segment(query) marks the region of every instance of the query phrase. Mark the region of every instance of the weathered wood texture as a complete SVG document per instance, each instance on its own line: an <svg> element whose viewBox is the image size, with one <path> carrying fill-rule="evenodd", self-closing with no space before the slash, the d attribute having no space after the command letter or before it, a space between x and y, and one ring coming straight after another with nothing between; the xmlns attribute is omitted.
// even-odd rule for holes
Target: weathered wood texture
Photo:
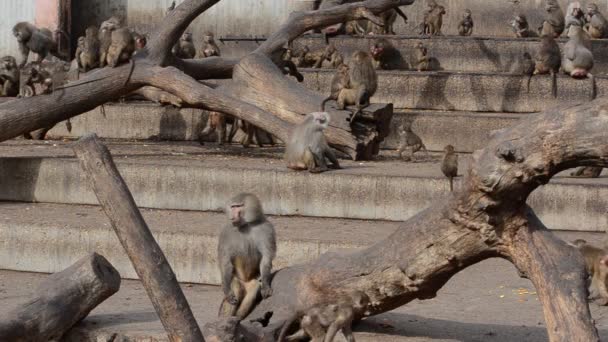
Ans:
<svg viewBox="0 0 608 342"><path fill-rule="evenodd" d="M52 340L57 340L62 336L75 324L83 319L97 306L119 290L121 280L120 275L108 261L102 256L94 253L81 259L71 266L63 271L49 276L42 282L32 299L20 307L8 313L4 313L4 317L0 318L0 341L11 342L46 342Z"/></svg>
<svg viewBox="0 0 608 342"><path fill-rule="evenodd" d="M109 219L113 228L132 263L171 341L180 342L198 342L203 341L203 337L186 299L166 258L140 213L129 190L117 169L107 148L93 135L82 137L74 146L74 150L84 170L101 205Z"/></svg>

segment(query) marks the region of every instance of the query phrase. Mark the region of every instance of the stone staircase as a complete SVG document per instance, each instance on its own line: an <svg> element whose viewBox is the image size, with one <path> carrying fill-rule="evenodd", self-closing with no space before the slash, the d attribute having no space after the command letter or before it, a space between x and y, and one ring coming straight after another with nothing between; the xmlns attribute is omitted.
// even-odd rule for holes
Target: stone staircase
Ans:
<svg viewBox="0 0 608 342"><path fill-rule="evenodd" d="M110 140L108 144L120 170L140 207L145 208L144 215L181 281L210 284L219 283L215 258L218 231L226 220L220 212L227 198L239 191L251 191L259 195L278 232L279 252L276 266L281 267L308 260L330 249L363 247L387 237L401 222L449 195L448 184L438 169L439 151L447 144L453 144L461 154L461 173L467 169L471 152L484 147L489 131L509 127L525 116L557 106L572 105L588 100L594 95L591 81L558 77L558 97L552 97L550 77L533 77L528 91L526 77L507 73L524 50L532 52L539 40L523 39L441 37L424 40L430 55L438 59L445 70L435 72L379 71L379 91L372 101L395 104L394 127L409 119L432 153L417 155L414 162L407 163L397 160L394 150L399 142L394 132L384 143L381 155L374 161L358 162L344 161L345 169L317 175L288 171L281 159L282 147L244 148L237 146L200 145L195 141L206 122L205 111L158 106L148 103L121 103L105 105L105 116L99 108L72 120L73 129L70 134L61 124L49 133L54 138L76 138L90 131ZM55 272L66 267L88 251L95 250L107 256L126 279L136 277L97 202L68 143L59 140L40 143L15 140L1 144L0 214L6 218L0 226L0 269L39 272ZM559 230L602 232L608 227L608 179L571 179L563 173L534 193L529 202L549 228ZM596 82L597 97L608 91L608 77L601 76L608 68L608 41L593 41L597 59ZM304 69L305 86L327 94L332 71L325 69ZM220 45L224 56L238 57L255 48L258 42L233 38ZM357 48L368 49L370 39L340 37L332 40L346 54ZM406 59L419 37L396 36L390 38ZM323 43L319 37L307 37L296 42L321 47Z"/></svg>

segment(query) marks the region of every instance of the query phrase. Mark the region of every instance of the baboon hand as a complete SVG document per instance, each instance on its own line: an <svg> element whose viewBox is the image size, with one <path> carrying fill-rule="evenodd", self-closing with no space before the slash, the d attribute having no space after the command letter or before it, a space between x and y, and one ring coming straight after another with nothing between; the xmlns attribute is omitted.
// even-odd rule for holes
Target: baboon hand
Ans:
<svg viewBox="0 0 608 342"><path fill-rule="evenodd" d="M262 284L261 293L262 297L265 299L271 296L273 292L273 289L267 284Z"/></svg>
<svg viewBox="0 0 608 342"><path fill-rule="evenodd" d="M226 296L226 300L229 304L233 305L237 305L238 304L238 300L235 295L235 294L231 292Z"/></svg>

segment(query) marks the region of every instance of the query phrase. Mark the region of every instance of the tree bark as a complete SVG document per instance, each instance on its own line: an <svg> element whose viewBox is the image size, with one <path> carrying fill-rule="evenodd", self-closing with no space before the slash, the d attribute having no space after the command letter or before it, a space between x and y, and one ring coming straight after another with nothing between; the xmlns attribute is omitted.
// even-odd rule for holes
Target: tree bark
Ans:
<svg viewBox="0 0 608 342"><path fill-rule="evenodd" d="M0 320L0 341L13 342L19 341L38 342L44 342L61 338L72 326L82 320L96 307L119 290L121 280L119 274L109 262L102 256L95 253L81 259L63 271L49 276L42 282L32 299L22 306L8 313L4 319Z"/></svg>
<svg viewBox="0 0 608 342"><path fill-rule="evenodd" d="M86 174L101 205L111 222L113 228L130 259L171 341L180 342L197 342L204 341L202 334L192 313L188 303L164 254L141 215L129 190L117 169L108 150L94 134L81 138L75 146L74 150Z"/></svg>

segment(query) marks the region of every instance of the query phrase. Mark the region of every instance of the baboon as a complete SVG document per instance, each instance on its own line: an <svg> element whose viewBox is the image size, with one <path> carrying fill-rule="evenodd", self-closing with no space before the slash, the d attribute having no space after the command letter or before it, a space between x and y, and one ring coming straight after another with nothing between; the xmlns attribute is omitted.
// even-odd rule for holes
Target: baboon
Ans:
<svg viewBox="0 0 608 342"><path fill-rule="evenodd" d="M345 88L350 88L350 84L349 67L345 64L340 64L336 70L331 83L331 92L329 96L325 99L323 101L321 105L321 110L325 112L325 106L328 101L332 100L337 101L339 97L340 92Z"/></svg>
<svg viewBox="0 0 608 342"><path fill-rule="evenodd" d="M429 34L433 36L437 36L442 35L441 29L443 21L443 17L446 13L445 7L440 5L436 5L431 11L428 16L427 23L428 21Z"/></svg>
<svg viewBox="0 0 608 342"><path fill-rule="evenodd" d="M11 56L5 56L0 59L0 81L2 84L1 92L1 96L8 97L13 97L19 95L19 88L20 72L15 58Z"/></svg>
<svg viewBox="0 0 608 342"><path fill-rule="evenodd" d="M158 88L151 86L145 86L140 88L128 95L128 97L136 96L138 95L143 98L154 102L161 105L172 105L176 107L181 108L183 104L182 99L172 94Z"/></svg>
<svg viewBox="0 0 608 342"><path fill-rule="evenodd" d="M608 22L604 16L600 12L597 5L593 3L589 3L587 6L587 31L591 38L596 39L605 38L608 34Z"/></svg>
<svg viewBox="0 0 608 342"><path fill-rule="evenodd" d="M367 30L375 34L395 35L394 26L398 16L402 17L406 25L408 21L408 16L398 7L391 9L384 12L379 15L382 21L383 25L382 27L377 25L370 21L367 22L368 26Z"/></svg>
<svg viewBox="0 0 608 342"><path fill-rule="evenodd" d="M297 69L296 65L292 61L285 58L288 50L287 48L281 48L274 51L271 55L271 59L276 66L281 70L283 74L288 74L295 77L299 82L303 82L304 77Z"/></svg>
<svg viewBox="0 0 608 342"><path fill-rule="evenodd" d="M294 64L298 67L308 67L321 68L326 60L330 63L330 66L334 68L343 63L343 57L333 44L329 43L325 48L316 50L311 52L310 49L306 46L294 49L288 49L284 57L285 60L295 61Z"/></svg>
<svg viewBox="0 0 608 342"><path fill-rule="evenodd" d="M430 34L430 32L429 19L430 15L433 11L438 5L435 1L436 0L431 0L427 1L427 10L424 11L423 16L423 20L419 28L419 34L422 35L426 35Z"/></svg>
<svg viewBox="0 0 608 342"><path fill-rule="evenodd" d="M107 57L107 64L111 67L115 67L119 65L124 63L129 62L132 56L135 51L135 44L132 33L129 29L125 28L120 28L112 31L111 38L111 44L108 50Z"/></svg>
<svg viewBox="0 0 608 342"><path fill-rule="evenodd" d="M576 1L569 4L567 10L565 21L565 32L568 32L570 25L576 25L584 28L586 22L585 18L585 14L582 9L580 2Z"/></svg>
<svg viewBox="0 0 608 342"><path fill-rule="evenodd" d="M222 113L213 111L209 113L208 118L206 126L200 134L199 137L199 144L204 145L203 138L215 132L217 136L217 141L219 145L223 145L226 141L226 115Z"/></svg>
<svg viewBox="0 0 608 342"><path fill-rule="evenodd" d="M146 35L135 32L133 32L133 37L134 39L136 52L143 50L146 47L147 43L147 39Z"/></svg>
<svg viewBox="0 0 608 342"><path fill-rule="evenodd" d="M270 145L275 145L274 141L273 136L269 133L258 127L244 120L235 118L228 137L228 142L232 142L235 135L239 128L245 134L240 142L244 148L247 148L255 141L259 147L263 147L264 142L268 141Z"/></svg>
<svg viewBox="0 0 608 342"><path fill-rule="evenodd" d="M409 154L406 158L408 161L413 159L416 152L423 150L426 156L429 156L427 149L422 140L417 134L412 131L412 126L411 122L407 122L402 125L399 130L400 143L398 149L399 157L403 159L403 152L409 150Z"/></svg>
<svg viewBox="0 0 608 342"><path fill-rule="evenodd" d="M86 29L85 34L84 40L82 44L82 49L78 57L78 64L80 68L80 72L87 72L100 66L100 48L99 33L96 27L91 26Z"/></svg>
<svg viewBox="0 0 608 342"><path fill-rule="evenodd" d="M355 121L357 115L361 113L362 108L369 105L371 97L375 94L378 84L378 78L372 62L372 59L368 53L363 51L356 51L351 58L348 64L349 68L350 88L344 88L341 90L337 101L338 109L343 110L348 105L356 105L356 110L350 118L351 123Z"/></svg>
<svg viewBox="0 0 608 342"><path fill-rule="evenodd" d="M472 14L471 10L467 9L465 9L463 13L463 15L458 27L458 31L460 36L471 36L473 31L474 24L472 18Z"/></svg>
<svg viewBox="0 0 608 342"><path fill-rule="evenodd" d="M167 13L173 11L176 7L176 1L172 1L171 5L167 8Z"/></svg>
<svg viewBox="0 0 608 342"><path fill-rule="evenodd" d="M111 18L103 22L100 26L99 32L100 48L100 67L105 67L107 64L107 58L109 49L112 43L112 32L120 28L121 28L121 22L119 18L115 17L111 17Z"/></svg>
<svg viewBox="0 0 608 342"><path fill-rule="evenodd" d="M453 178L458 176L458 156L455 151L454 147L451 145L447 145L444 149L444 154L441 165L441 170L443 173L449 180L450 191L453 192Z"/></svg>
<svg viewBox="0 0 608 342"><path fill-rule="evenodd" d="M580 167L580 168L570 174L571 177L586 178L598 178L601 174L604 168L600 167Z"/></svg>
<svg viewBox="0 0 608 342"><path fill-rule="evenodd" d="M584 78L588 77L593 78L593 76L588 72L593 68L594 64L593 55L590 49L590 42L583 31L582 27L575 25L570 26L568 34L569 38L568 42L564 46L563 50L562 67L564 72L574 78Z"/></svg>
<svg viewBox="0 0 608 342"><path fill-rule="evenodd" d="M211 32L206 32L203 36L203 43L199 52L199 54L200 58L216 56L220 56L220 50L214 39L214 34Z"/></svg>
<svg viewBox="0 0 608 342"><path fill-rule="evenodd" d="M177 57L183 59L193 59L196 54L196 50L192 40L192 34L188 32L183 33L178 42L174 46L172 50L173 54Z"/></svg>
<svg viewBox="0 0 608 342"><path fill-rule="evenodd" d="M313 67L316 68L321 68L326 60L330 63L330 67L335 68L344 62L342 54L339 52L333 44L328 44L324 50L322 50L322 54L318 57L314 56L315 61ZM307 56L312 54L310 52Z"/></svg>
<svg viewBox="0 0 608 342"><path fill-rule="evenodd" d="M427 54L428 54L427 48L426 48L422 42L418 42L415 47L415 59L414 61L416 65L416 70L420 72L421 71L426 71L430 70L430 59Z"/></svg>
<svg viewBox="0 0 608 342"><path fill-rule="evenodd" d="M18 67L23 67L28 61L30 51L37 54L36 62L40 63L50 54L60 57L58 52L57 45L53 38L53 33L49 30L44 28L40 29L34 25L27 22L19 22L14 26L12 31L18 42L21 55L21 60Z"/></svg>
<svg viewBox="0 0 608 342"><path fill-rule="evenodd" d="M527 90L529 93L531 79L534 74L535 68L535 63L531 56L529 52L524 52L520 61L520 68L519 72L523 75L528 76L527 81Z"/></svg>
<svg viewBox="0 0 608 342"><path fill-rule="evenodd" d="M389 40L382 38L374 41L370 48L370 53L373 60L373 64L376 69L390 70L401 69L406 69L407 67L406 63L400 53Z"/></svg>
<svg viewBox="0 0 608 342"><path fill-rule="evenodd" d="M347 341L352 342L356 342L352 330L352 324L354 320L359 318L367 313L370 302L369 297L364 293L360 291L354 291L353 295L341 294L336 295L337 299L332 298L332 303L328 304L317 304L306 310L296 313L285 321L280 333L278 340L279 342L288 341L297 341L309 338L311 342L332 342L338 331L342 332ZM300 329L290 336L286 336L293 323L300 318Z"/></svg>
<svg viewBox="0 0 608 342"><path fill-rule="evenodd" d="M287 163L287 167L294 170L307 170L312 173L326 172L329 168L336 169L341 169L338 159L327 143L324 133L329 124L330 118L329 114L325 112L315 112L307 115L305 119L295 127L287 142L284 157ZM327 165L326 158L330 161L331 165Z"/></svg>
<svg viewBox="0 0 608 342"><path fill-rule="evenodd" d="M561 54L559 46L554 37L554 32L552 27L547 21L543 25L543 29L541 33L541 43L535 56L535 69L534 74L550 74L552 78L552 93L555 98L557 95L557 90L556 77L561 65Z"/></svg>
<svg viewBox="0 0 608 342"><path fill-rule="evenodd" d="M565 17L563 11L560 6L557 0L546 0L546 4L545 9L547 13L545 18L541 27L539 31L543 30L544 23L548 23L553 27L554 38L558 37L564 32L565 26Z"/></svg>
<svg viewBox="0 0 608 342"><path fill-rule="evenodd" d="M513 20L511 22L511 26L517 38L537 37L538 35L534 31L530 30L529 25L527 19L525 15L520 13L514 16Z"/></svg>
<svg viewBox="0 0 608 342"><path fill-rule="evenodd" d="M222 279L222 289L225 296L220 307L219 316L236 316L241 319L245 318L253 309L259 293L264 299L272 296L271 279L272 263L276 253L276 242L274 226L265 218L260 200L252 193L240 193L232 198L228 203L226 209L231 224L225 226L220 234L218 246L218 258Z"/></svg>
<svg viewBox="0 0 608 342"><path fill-rule="evenodd" d="M20 97L30 97L32 96L51 93L53 84L51 74L40 65L36 63L30 63L21 69L20 80Z"/></svg>
<svg viewBox="0 0 608 342"><path fill-rule="evenodd" d="M596 300L597 305L608 305L608 290L607 286L608 276L608 253L606 250L592 246L582 239L573 240L573 245L578 248L584 257L586 268L588 275L591 279L589 286L589 299Z"/></svg>

